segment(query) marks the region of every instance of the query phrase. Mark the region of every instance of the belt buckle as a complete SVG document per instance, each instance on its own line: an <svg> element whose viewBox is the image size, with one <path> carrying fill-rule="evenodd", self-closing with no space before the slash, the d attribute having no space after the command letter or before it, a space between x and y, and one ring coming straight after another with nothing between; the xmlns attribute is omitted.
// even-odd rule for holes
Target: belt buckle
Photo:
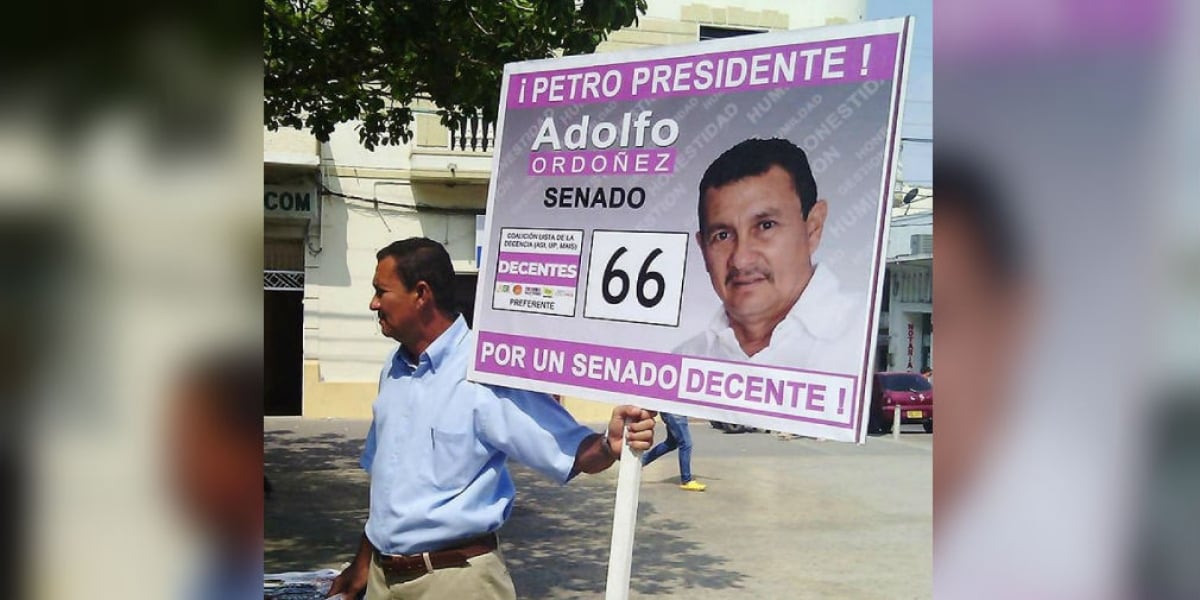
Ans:
<svg viewBox="0 0 1200 600"><path fill-rule="evenodd" d="M377 551L378 563L382 568L404 574L410 574L416 572L420 566L425 566L425 573L433 573L432 563L427 552L420 555L407 555L401 554L397 555L387 554ZM413 564L418 557L422 558L422 564Z"/></svg>

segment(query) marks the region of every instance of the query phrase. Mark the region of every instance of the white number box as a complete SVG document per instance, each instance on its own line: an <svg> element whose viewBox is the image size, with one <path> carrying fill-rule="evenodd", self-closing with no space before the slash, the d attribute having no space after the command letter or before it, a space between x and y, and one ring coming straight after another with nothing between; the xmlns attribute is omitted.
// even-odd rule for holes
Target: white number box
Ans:
<svg viewBox="0 0 1200 600"><path fill-rule="evenodd" d="M587 275L584 316L588 318L678 327L689 234L682 232L615 231L597 230L593 232Z"/></svg>

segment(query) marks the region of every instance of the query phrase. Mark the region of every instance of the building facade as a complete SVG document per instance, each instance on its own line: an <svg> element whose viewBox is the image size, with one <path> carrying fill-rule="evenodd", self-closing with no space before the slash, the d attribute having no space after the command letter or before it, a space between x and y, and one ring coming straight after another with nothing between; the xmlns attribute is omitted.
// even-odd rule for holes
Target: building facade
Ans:
<svg viewBox="0 0 1200 600"><path fill-rule="evenodd" d="M933 223L932 188L920 188L913 202L905 204L898 200L893 208L886 256L885 287L885 301L881 308L876 367L877 371L906 371L919 372L927 366L932 367L933 320L932 287ZM897 200L908 190L899 190Z"/></svg>
<svg viewBox="0 0 1200 600"><path fill-rule="evenodd" d="M394 343L380 335L374 314L369 309L376 250L395 240L418 235L441 241L449 250L457 275L457 299L465 315L471 318L477 277L477 217L485 212L491 164L492 130L483 127L453 132L441 126L432 105L416 105L413 141L407 144L368 151L360 145L353 123L339 126L326 144L300 131L264 132L264 314L268 380L267 414L313 417L370 417L381 364ZM637 26L614 32L596 51L603 52L685 43L764 31L795 29L861 21L865 14L865 0L829 0L801 3L778 0L741 0L716 4L676 0L652 0ZM582 421L604 420L609 408L570 397L563 402Z"/></svg>

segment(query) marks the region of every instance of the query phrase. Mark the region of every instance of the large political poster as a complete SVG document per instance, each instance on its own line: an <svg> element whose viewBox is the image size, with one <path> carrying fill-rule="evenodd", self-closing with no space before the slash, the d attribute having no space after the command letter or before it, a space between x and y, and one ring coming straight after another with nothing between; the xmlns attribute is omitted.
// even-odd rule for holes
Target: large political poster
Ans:
<svg viewBox="0 0 1200 600"><path fill-rule="evenodd" d="M475 358L468 376L475 381L550 392L843 441L862 441L883 275L883 260L911 21L898 19L706 41L697 44L510 64L505 71L475 316Z"/></svg>

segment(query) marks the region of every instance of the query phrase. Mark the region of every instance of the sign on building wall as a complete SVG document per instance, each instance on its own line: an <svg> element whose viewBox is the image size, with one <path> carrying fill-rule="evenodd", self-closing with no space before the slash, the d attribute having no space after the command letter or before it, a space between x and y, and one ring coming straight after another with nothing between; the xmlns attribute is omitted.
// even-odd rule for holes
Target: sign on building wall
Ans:
<svg viewBox="0 0 1200 600"><path fill-rule="evenodd" d="M273 218L298 219L312 220L316 216L319 203L319 197L315 186L295 185L264 185L264 215Z"/></svg>
<svg viewBox="0 0 1200 600"><path fill-rule="evenodd" d="M540 390L845 441L861 441L882 276L882 261L910 26L908 19L755 35L689 45L512 64L505 69L496 159L488 199L489 224L476 305L476 349L470 377L477 381Z"/></svg>
<svg viewBox="0 0 1200 600"><path fill-rule="evenodd" d="M486 244L486 215L477 215L475 218L475 238L476 242L475 249L475 261L477 269L482 263L483 250Z"/></svg>
<svg viewBox="0 0 1200 600"><path fill-rule="evenodd" d="M907 370L911 372L914 368L913 360L914 356L914 347L915 327L913 323L909 322L907 325Z"/></svg>

